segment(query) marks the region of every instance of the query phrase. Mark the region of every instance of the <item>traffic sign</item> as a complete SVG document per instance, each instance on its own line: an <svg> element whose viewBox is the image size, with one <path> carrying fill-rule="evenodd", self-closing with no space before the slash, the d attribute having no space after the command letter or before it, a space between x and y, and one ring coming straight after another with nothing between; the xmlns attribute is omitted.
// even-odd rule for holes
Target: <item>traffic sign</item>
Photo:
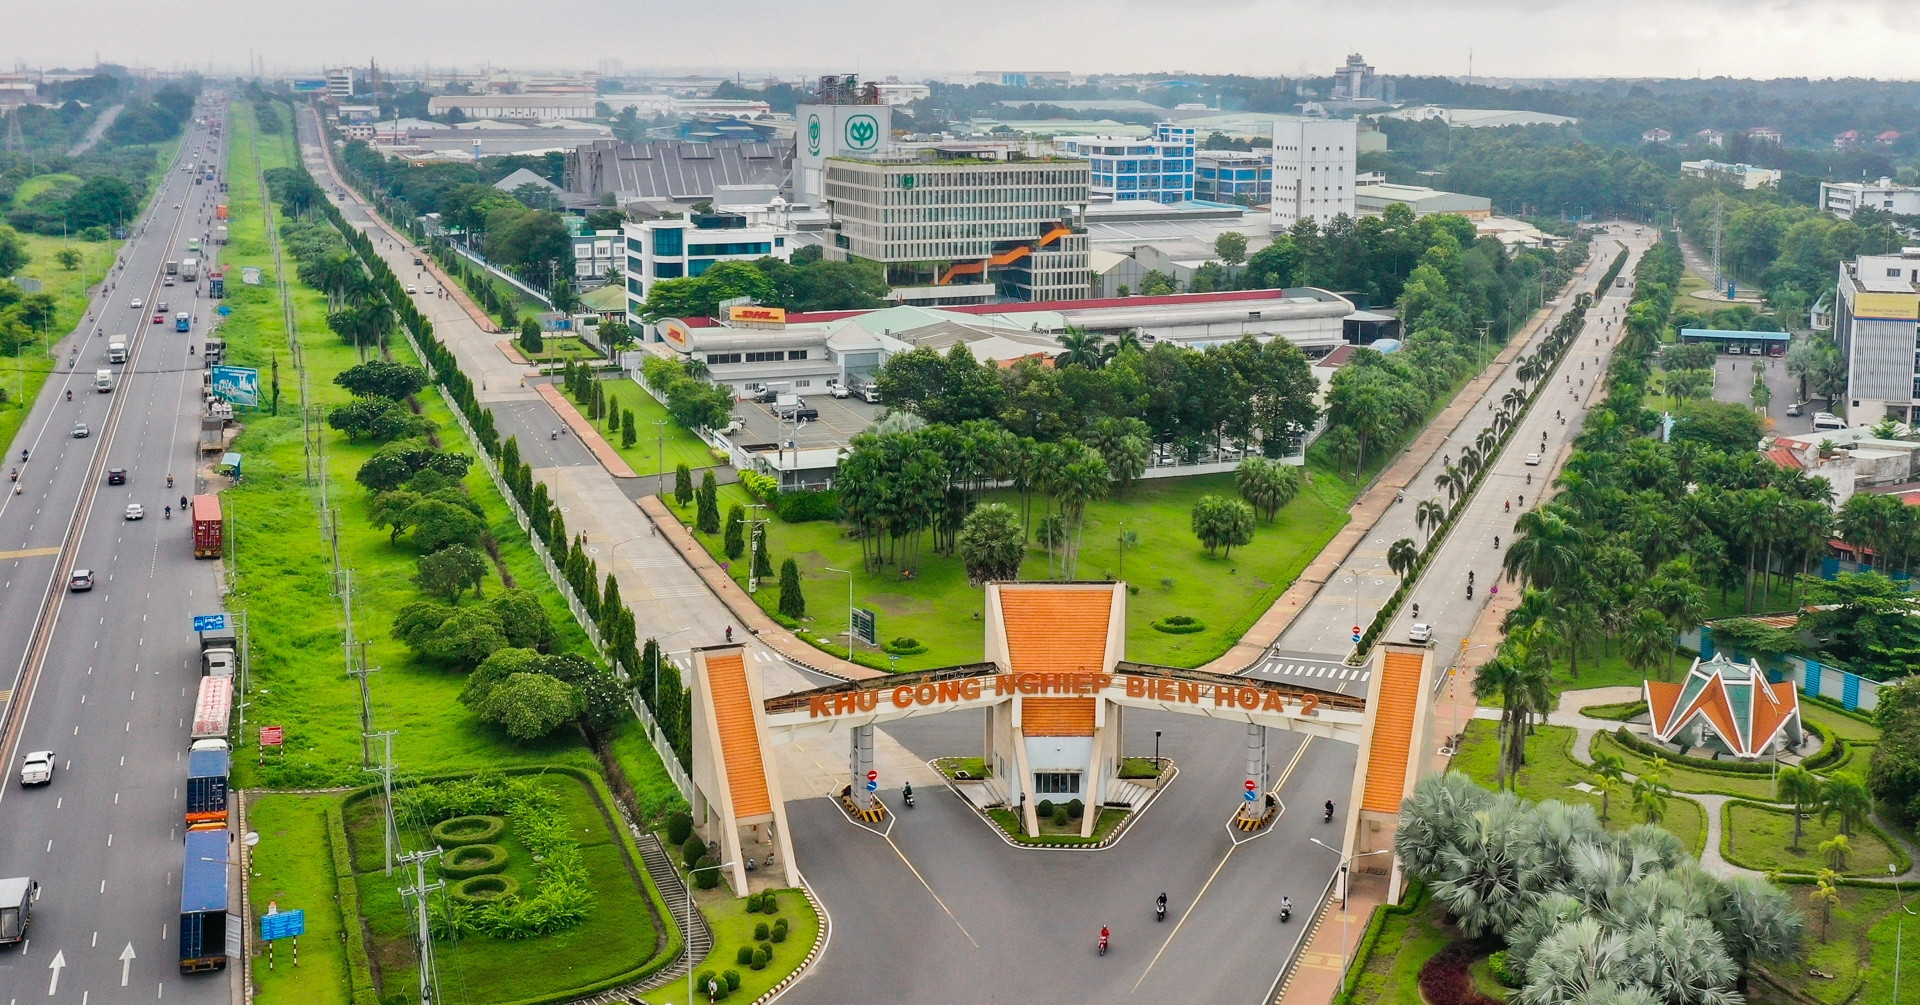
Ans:
<svg viewBox="0 0 1920 1005"><path fill-rule="evenodd" d="M1245 801L1250 803L1255 802L1258 798L1258 794L1255 792L1250 790L1243 793Z"/></svg>
<svg viewBox="0 0 1920 1005"><path fill-rule="evenodd" d="M869 782L877 782L878 774L877 770L870 769L866 774L866 777Z"/></svg>
<svg viewBox="0 0 1920 1005"><path fill-rule="evenodd" d="M1362 635L1358 632L1354 632L1351 637L1351 641L1355 644L1357 644L1361 641Z"/></svg>
<svg viewBox="0 0 1920 1005"><path fill-rule="evenodd" d="M866 784L866 791L873 792L877 790L877 781L873 780L869 780Z"/></svg>
<svg viewBox="0 0 1920 1005"><path fill-rule="evenodd" d="M261 915L260 924L262 941L268 941L299 936L305 933L304 914L303 908Z"/></svg>
<svg viewBox="0 0 1920 1005"><path fill-rule="evenodd" d="M877 615L873 610L855 608L852 612L852 628L854 636L861 641L869 645L877 645Z"/></svg>
<svg viewBox="0 0 1920 1005"><path fill-rule="evenodd" d="M260 743L261 747L274 746L281 746L283 742L283 726L267 726L260 729Z"/></svg>
<svg viewBox="0 0 1920 1005"><path fill-rule="evenodd" d="M1258 786L1256 780L1252 779L1249 779L1244 782L1244 787L1247 791L1252 792L1256 790Z"/></svg>
<svg viewBox="0 0 1920 1005"><path fill-rule="evenodd" d="M194 632L218 631L228 629L228 616L224 613L204 615L193 615L192 620Z"/></svg>

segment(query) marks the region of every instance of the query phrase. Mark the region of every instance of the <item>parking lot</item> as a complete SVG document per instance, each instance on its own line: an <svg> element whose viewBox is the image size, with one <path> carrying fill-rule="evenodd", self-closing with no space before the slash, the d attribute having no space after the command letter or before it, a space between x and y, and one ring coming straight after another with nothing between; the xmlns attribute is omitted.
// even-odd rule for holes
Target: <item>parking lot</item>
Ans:
<svg viewBox="0 0 1920 1005"><path fill-rule="evenodd" d="M743 447L776 444L795 446L801 449L843 446L875 420L885 408L854 397L837 399L824 392L817 395L801 395L805 407L819 411L818 418L804 421L796 425L776 417L773 405L744 400L737 403L733 414L744 421L744 427L729 438Z"/></svg>

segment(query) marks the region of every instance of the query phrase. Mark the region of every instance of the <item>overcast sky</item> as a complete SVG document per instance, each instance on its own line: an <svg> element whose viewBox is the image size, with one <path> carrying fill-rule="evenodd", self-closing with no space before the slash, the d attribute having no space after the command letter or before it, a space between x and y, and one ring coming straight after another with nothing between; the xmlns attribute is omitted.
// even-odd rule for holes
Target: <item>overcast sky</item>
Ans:
<svg viewBox="0 0 1920 1005"><path fill-rule="evenodd" d="M628 71L675 70L792 74L837 71L915 77L985 69L1061 69L1076 72L1227 72L1269 75L1327 74L1350 52L1362 52L1381 72L1456 75L1484 76L1831 77L1916 78L1920 23L1891 0L1434 0L875 0L858 4L844 0L461 0L191 0L0 0L0 57L34 68L92 65L93 58L155 68L243 69L251 52L264 58L269 74L373 60L402 71L432 66L594 69L602 58L621 58Z"/></svg>

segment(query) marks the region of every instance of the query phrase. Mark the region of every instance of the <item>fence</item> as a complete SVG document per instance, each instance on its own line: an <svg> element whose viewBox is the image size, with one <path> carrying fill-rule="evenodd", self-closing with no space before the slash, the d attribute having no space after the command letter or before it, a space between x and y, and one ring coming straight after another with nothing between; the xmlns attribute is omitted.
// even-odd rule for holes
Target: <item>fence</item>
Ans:
<svg viewBox="0 0 1920 1005"><path fill-rule="evenodd" d="M1761 660L1763 668L1772 682L1791 681L1800 692L1838 703L1848 710L1871 711L1877 707L1879 683L1852 673L1841 667L1796 655L1788 655L1777 658ZM1680 645L1698 650L1704 660L1711 657L1717 652L1709 625L1681 636ZM1735 650L1731 655L1737 660L1744 660L1746 654Z"/></svg>

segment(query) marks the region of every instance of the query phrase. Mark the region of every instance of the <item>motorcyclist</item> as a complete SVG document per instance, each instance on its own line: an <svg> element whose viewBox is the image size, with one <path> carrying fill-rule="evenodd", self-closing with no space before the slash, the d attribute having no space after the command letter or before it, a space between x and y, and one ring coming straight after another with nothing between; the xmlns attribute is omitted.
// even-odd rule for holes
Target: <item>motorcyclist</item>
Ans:
<svg viewBox="0 0 1920 1005"><path fill-rule="evenodd" d="M1167 894L1163 891L1158 896L1156 900L1156 912L1157 920L1164 920L1167 907Z"/></svg>
<svg viewBox="0 0 1920 1005"><path fill-rule="evenodd" d="M188 506L188 498L183 494L179 499L179 508L184 513Z"/></svg>
<svg viewBox="0 0 1920 1005"><path fill-rule="evenodd" d="M172 509L171 505L163 507L165 519L170 519Z"/></svg>
<svg viewBox="0 0 1920 1005"><path fill-rule="evenodd" d="M1335 809L1335 805L1333 800L1327 799L1324 805L1324 819L1331 822Z"/></svg>
<svg viewBox="0 0 1920 1005"><path fill-rule="evenodd" d="M1104 954L1108 947L1110 938L1110 930L1104 925L1100 931L1099 942L1099 951Z"/></svg>
<svg viewBox="0 0 1920 1005"><path fill-rule="evenodd" d="M66 400L71 401L73 397L71 389L66 390Z"/></svg>
<svg viewBox="0 0 1920 1005"><path fill-rule="evenodd" d="M1281 907L1281 917L1284 921L1289 918L1293 909L1290 897L1283 895Z"/></svg>

